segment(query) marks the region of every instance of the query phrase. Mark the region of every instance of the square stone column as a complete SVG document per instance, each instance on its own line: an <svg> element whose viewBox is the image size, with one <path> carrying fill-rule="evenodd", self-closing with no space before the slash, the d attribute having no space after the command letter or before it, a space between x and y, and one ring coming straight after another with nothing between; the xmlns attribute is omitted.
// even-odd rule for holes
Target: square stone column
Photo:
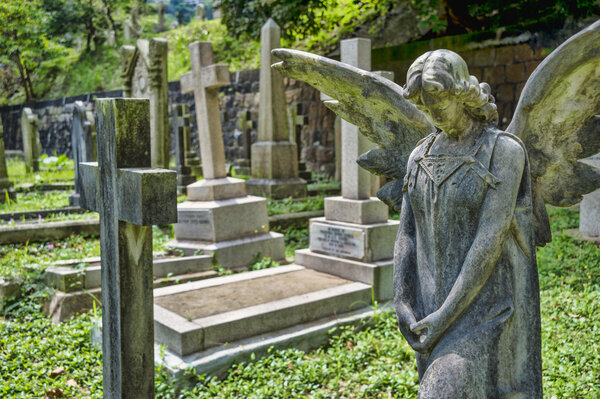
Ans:
<svg viewBox="0 0 600 399"><path fill-rule="evenodd" d="M380 200L371 196L378 185L378 180L356 163L356 159L375 145L360 133L358 127L342 120L341 125L341 164L342 196L325 198L325 217L311 219L309 228L310 240L309 248L296 251L296 263L303 266L351 280L371 284L374 288L376 299L380 301L392 299L393 293L393 248L399 222L388 220L388 207ZM349 64L370 71L370 40L359 38L341 41L341 61Z"/></svg>
<svg viewBox="0 0 600 399"><path fill-rule="evenodd" d="M306 181L298 177L298 160L296 143L290 141L290 133L286 105L286 99L282 75L270 67L276 61L271 53L272 49L280 47L280 27L270 18L261 29L261 67L259 88L260 92L258 134L258 142L252 145L251 156L252 179L247 184L249 193L267 197L282 198L290 196L295 197L306 197Z"/></svg>

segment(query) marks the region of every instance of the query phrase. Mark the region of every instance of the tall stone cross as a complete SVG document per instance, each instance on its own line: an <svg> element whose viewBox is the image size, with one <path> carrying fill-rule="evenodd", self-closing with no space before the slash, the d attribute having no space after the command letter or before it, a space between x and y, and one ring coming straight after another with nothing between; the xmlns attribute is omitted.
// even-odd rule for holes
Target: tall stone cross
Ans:
<svg viewBox="0 0 600 399"><path fill-rule="evenodd" d="M97 99L96 104L97 109L96 122L98 134L98 163L80 163L80 172L82 180L81 207L100 213L101 275L103 313L102 317L103 375L104 398L154 398L154 346L152 240L152 225L172 223L177 221L176 196L176 175L174 171L150 168L150 122L149 101L145 99Z"/></svg>
<svg viewBox="0 0 600 399"><path fill-rule="evenodd" d="M230 85L230 75L227 65L219 64L214 64L214 56L211 42L193 42L189 46L192 67L192 71L181 76L181 89L183 93L194 93L201 156L204 179L226 178L226 171L224 145L222 135L221 117L219 110L218 87Z"/></svg>
<svg viewBox="0 0 600 399"><path fill-rule="evenodd" d="M188 165L188 154L191 148L190 125L190 120L189 105L185 104L173 104L174 114L172 121L172 129L175 135L175 154L178 178L178 186L183 187L195 182L195 178L192 175L190 165Z"/></svg>

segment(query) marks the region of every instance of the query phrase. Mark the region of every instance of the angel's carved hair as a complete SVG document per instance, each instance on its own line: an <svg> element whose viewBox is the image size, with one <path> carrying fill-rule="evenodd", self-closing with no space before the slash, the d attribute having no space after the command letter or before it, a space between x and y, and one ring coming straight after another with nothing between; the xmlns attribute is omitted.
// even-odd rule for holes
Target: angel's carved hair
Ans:
<svg viewBox="0 0 600 399"><path fill-rule="evenodd" d="M476 77L469 75L466 63L459 55L449 50L436 50L428 52L417 58L408 70L404 96L419 107L424 105L422 98L422 91L435 96L444 97L452 95L466 106L466 111L475 119L487 121L491 124L496 125L498 121L498 114L494 98L491 94L490 86L486 83L479 83Z"/></svg>

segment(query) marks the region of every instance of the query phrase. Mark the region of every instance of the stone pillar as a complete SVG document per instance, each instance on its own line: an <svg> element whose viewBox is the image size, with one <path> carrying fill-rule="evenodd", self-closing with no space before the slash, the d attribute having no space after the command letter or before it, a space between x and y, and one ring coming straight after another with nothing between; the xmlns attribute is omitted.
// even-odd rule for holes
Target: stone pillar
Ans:
<svg viewBox="0 0 600 399"><path fill-rule="evenodd" d="M600 189L584 196L580 206L580 218L579 231L586 236L600 237ZM595 155L584 160L585 163L595 167L600 168L600 154Z"/></svg>
<svg viewBox="0 0 600 399"><path fill-rule="evenodd" d="M39 165L41 153L41 144L39 136L38 127L39 122L37 117L30 108L25 107L22 112L21 121L21 131L23 142L23 149L26 171L28 173L39 171Z"/></svg>
<svg viewBox="0 0 600 399"><path fill-rule="evenodd" d="M373 285L376 300L380 301L393 299L393 249L399 222L388 220L388 207L378 199L371 196L373 186L371 174L357 165L356 159L374 146L359 131L356 126L341 120L341 170L342 196L325 198L325 217L311 219L309 227L310 248L296 251L296 263L316 270ZM359 38L341 41L341 60L362 69L370 70L370 40ZM328 96L322 96L326 101Z"/></svg>
<svg viewBox="0 0 600 399"><path fill-rule="evenodd" d="M138 39L136 46L121 46L121 73L126 97L145 98L150 99L151 144L151 154L152 166L165 169L169 168L170 144L168 106L167 58L168 48L168 42L160 37L149 40Z"/></svg>
<svg viewBox="0 0 600 399"><path fill-rule="evenodd" d="M156 33L164 32L166 30L165 27L164 15L165 11L165 5L162 3L158 3L157 6L158 19L158 23L154 23L154 29Z"/></svg>
<svg viewBox="0 0 600 399"><path fill-rule="evenodd" d="M258 141L252 145L252 179L246 183L250 194L276 198L295 197L306 197L306 181L298 177L298 161L296 144L289 140L289 129L286 106L286 99L283 78L281 74L270 67L276 61L271 53L272 49L280 47L280 27L270 18L261 29L261 63L259 88L260 92L258 134Z"/></svg>
<svg viewBox="0 0 600 399"><path fill-rule="evenodd" d="M200 250L207 254L212 254L222 267L238 268L250 265L257 254L279 260L285 260L283 236L269 231L266 202L264 198L246 195L246 185L244 180L226 176L225 160L218 96L218 87L230 84L230 75L226 65L215 64L211 42L196 42L189 45L192 67L192 71L181 76L182 93L194 92L204 179L187 186L188 201L178 205L178 222L173 226L176 239L166 245L183 251L187 255L191 255Z"/></svg>
<svg viewBox="0 0 600 399"><path fill-rule="evenodd" d="M7 200L16 201L16 194L13 188L13 183L9 179L7 172L6 160L5 151L2 120L0 118L0 203L6 202Z"/></svg>
<svg viewBox="0 0 600 399"><path fill-rule="evenodd" d="M251 112L248 110L243 110L238 113L238 119L236 135L236 140L238 139L237 135L239 135L240 144L242 148L242 156L234 161L234 170L237 175L251 175L250 163L251 161L251 135L252 129L256 127L255 121L251 120Z"/></svg>
<svg viewBox="0 0 600 399"><path fill-rule="evenodd" d="M206 16L206 13L204 4L198 4L196 7L195 14L197 21L201 22L205 20Z"/></svg>

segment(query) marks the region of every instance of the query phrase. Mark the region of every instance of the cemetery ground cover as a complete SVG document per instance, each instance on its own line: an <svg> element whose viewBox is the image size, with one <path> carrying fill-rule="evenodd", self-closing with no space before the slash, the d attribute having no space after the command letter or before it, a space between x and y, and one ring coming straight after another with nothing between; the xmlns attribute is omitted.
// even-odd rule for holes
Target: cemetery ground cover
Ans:
<svg viewBox="0 0 600 399"><path fill-rule="evenodd" d="M252 363L232 366L228 378L222 380L189 374L195 385L180 392L164 370L156 366L156 392L158 398L284 398L303 397L328 398L415 397L418 385L413 352L398 333L393 312L383 313L360 330L344 329L335 332L329 346L309 353L294 350L274 351L267 357ZM544 398L597 398L600 394L597 378L600 372L600 254L597 244L572 239L564 230L578 226L578 212L567 209L549 209L554 237L546 247L538 249L542 313ZM25 287L29 295L5 308L0 327L0 397L41 397L62 392L63 397L101 397L101 350L89 344L89 330L93 315L81 315L55 326L40 312L39 298L49 293L32 271ZM65 247L37 246L35 251L19 253L32 261L57 257L72 257L77 252L97 250L97 240L84 240L74 236ZM3 252L0 273L4 274L8 263L16 261L9 252ZM163 239L154 228L155 245ZM65 370L55 375L51 373L61 367Z"/></svg>

